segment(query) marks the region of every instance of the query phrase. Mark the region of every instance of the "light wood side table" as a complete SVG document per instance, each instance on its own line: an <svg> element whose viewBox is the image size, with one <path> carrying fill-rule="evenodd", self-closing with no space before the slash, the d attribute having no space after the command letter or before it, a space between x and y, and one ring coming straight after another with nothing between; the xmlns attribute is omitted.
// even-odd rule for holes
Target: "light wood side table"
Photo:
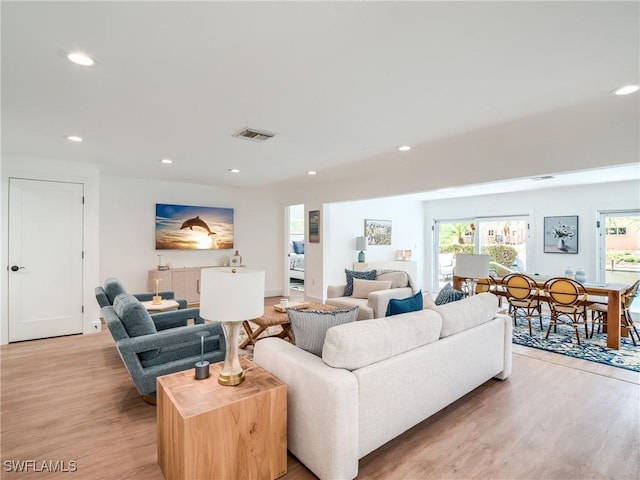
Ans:
<svg viewBox="0 0 640 480"><path fill-rule="evenodd" d="M241 363L245 372L245 381L236 387L218 385L217 377L222 367L222 362L210 366L210 378L195 381L193 369L157 378L158 462L167 480L180 479L274 479L285 474L287 470L286 409L286 385L262 368L241 357Z"/></svg>

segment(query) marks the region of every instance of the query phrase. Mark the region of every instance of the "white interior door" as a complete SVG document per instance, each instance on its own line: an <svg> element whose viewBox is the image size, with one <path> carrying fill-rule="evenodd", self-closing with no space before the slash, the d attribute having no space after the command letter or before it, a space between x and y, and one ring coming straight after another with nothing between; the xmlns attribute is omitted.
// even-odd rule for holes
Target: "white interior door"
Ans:
<svg viewBox="0 0 640 480"><path fill-rule="evenodd" d="M9 182L9 215L8 290L9 342L72 334L82 333L83 318L82 297L83 213L83 184L19 179L12 178Z"/></svg>

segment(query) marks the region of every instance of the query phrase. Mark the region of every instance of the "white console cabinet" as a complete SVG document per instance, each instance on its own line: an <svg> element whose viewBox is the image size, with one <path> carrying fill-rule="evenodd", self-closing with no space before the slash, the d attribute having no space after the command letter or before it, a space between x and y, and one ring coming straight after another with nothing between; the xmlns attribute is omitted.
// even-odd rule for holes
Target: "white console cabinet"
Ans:
<svg viewBox="0 0 640 480"><path fill-rule="evenodd" d="M158 287L160 291L173 291L176 299L186 299L189 305L200 303L200 292L201 270L204 268L223 268L219 266L201 266L199 267L189 267L175 268L163 271L153 270L148 270L148 283L149 291L152 292L156 290L156 279L160 280Z"/></svg>
<svg viewBox="0 0 640 480"><path fill-rule="evenodd" d="M159 291L174 291L175 298L186 299L189 304L200 302L200 285L201 269L206 267L185 267L183 268L176 268L163 271L155 270L149 270L148 277L149 291L155 291L156 287L156 279L160 279L159 286Z"/></svg>

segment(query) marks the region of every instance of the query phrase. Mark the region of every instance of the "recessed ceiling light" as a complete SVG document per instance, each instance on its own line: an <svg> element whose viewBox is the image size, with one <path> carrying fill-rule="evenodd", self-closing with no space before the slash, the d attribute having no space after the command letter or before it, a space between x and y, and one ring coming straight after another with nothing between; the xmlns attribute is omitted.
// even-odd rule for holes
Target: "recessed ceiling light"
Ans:
<svg viewBox="0 0 640 480"><path fill-rule="evenodd" d="M411 150L411 147L407 145L402 145L404 146L399 146L397 149L400 151L407 151Z"/></svg>
<svg viewBox="0 0 640 480"><path fill-rule="evenodd" d="M616 89L611 92L609 92L619 96L623 95L627 95L633 93L634 93L640 89L640 86L636 84L629 84Z"/></svg>
<svg viewBox="0 0 640 480"><path fill-rule="evenodd" d="M239 169L235 168L230 168L227 170L231 173L239 173L240 171Z"/></svg>
<svg viewBox="0 0 640 480"><path fill-rule="evenodd" d="M317 171L316 171L310 170L312 171L308 171L307 174L310 175L316 175L317 173Z"/></svg>
<svg viewBox="0 0 640 480"><path fill-rule="evenodd" d="M75 135L69 135L65 137L68 140L74 142L82 142L83 140L83 138Z"/></svg>
<svg viewBox="0 0 640 480"><path fill-rule="evenodd" d="M165 158L161 160L161 163L166 164L172 164L173 162L174 161L168 158Z"/></svg>
<svg viewBox="0 0 640 480"><path fill-rule="evenodd" d="M67 55L67 57L70 61L76 64L83 66L92 66L96 63L91 57L84 53L80 52L72 52Z"/></svg>

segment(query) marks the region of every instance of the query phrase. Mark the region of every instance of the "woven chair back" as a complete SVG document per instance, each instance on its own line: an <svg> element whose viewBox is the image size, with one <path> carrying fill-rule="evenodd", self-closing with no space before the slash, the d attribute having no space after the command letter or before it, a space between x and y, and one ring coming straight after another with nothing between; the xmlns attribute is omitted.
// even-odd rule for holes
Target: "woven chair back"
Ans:
<svg viewBox="0 0 640 480"><path fill-rule="evenodd" d="M559 278L553 278L547 281L544 286L543 289L550 301L556 304L567 306L575 305L585 301L587 296L583 286L574 280L567 278L557 277Z"/></svg>
<svg viewBox="0 0 640 480"><path fill-rule="evenodd" d="M490 277L486 278L481 278L477 280L476 291L476 293L481 293L490 292L495 289L493 288L496 286L496 282Z"/></svg>
<svg viewBox="0 0 640 480"><path fill-rule="evenodd" d="M640 280L638 280L623 294L622 299L622 306L624 310L629 310L634 300L637 295L638 288L640 284Z"/></svg>
<svg viewBox="0 0 640 480"><path fill-rule="evenodd" d="M523 300L537 294L538 290L534 281L529 277L523 274L514 273L506 276L503 280L503 283L509 297L519 300Z"/></svg>

